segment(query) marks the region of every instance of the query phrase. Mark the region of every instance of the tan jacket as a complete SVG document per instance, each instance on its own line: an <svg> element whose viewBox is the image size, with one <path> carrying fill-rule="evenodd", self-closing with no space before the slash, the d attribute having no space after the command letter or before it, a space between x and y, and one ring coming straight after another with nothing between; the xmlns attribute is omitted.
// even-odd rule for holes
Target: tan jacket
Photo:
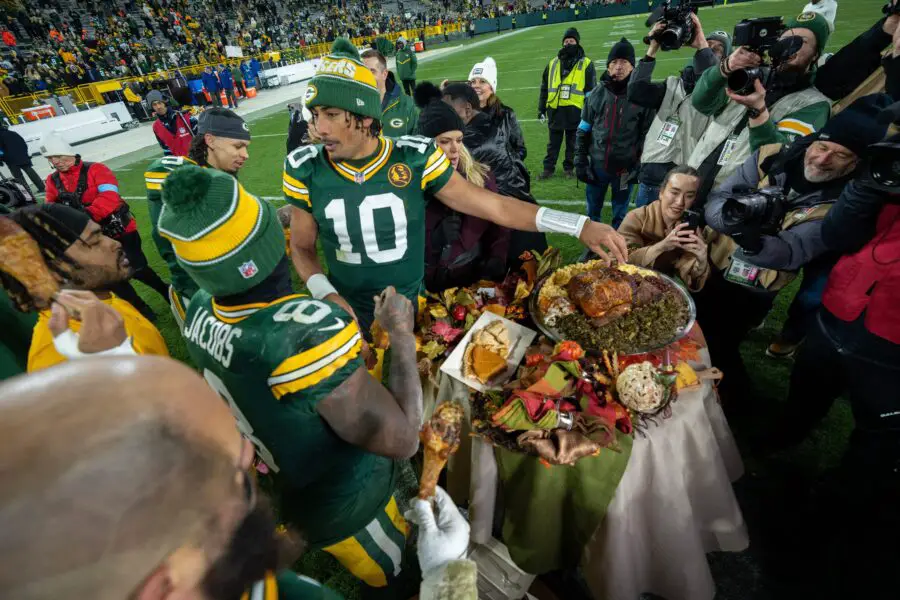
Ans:
<svg viewBox="0 0 900 600"><path fill-rule="evenodd" d="M672 228L667 228L663 219L661 202L657 200L645 206L636 209L628 213L617 231L625 238L629 248L629 262L635 265L655 269L668 275L677 275L691 291L696 292L702 289L710 273L709 260L702 272L695 271L698 261L694 256L680 249L667 251L654 258L650 250L651 246L663 240ZM706 231L703 238L707 237Z"/></svg>

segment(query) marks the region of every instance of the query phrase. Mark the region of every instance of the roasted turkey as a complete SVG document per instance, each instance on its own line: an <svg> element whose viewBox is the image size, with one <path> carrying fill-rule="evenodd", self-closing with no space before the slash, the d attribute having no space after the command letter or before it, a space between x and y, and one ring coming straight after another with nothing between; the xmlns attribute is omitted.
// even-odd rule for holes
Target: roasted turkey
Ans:
<svg viewBox="0 0 900 600"><path fill-rule="evenodd" d="M616 269L598 269L577 275L570 280L567 289L570 300L584 312L590 318L601 318L614 315L620 316L630 311L633 301L636 285L632 276Z"/></svg>
<svg viewBox="0 0 900 600"><path fill-rule="evenodd" d="M666 291L667 284L657 277L646 277L636 274L629 274L620 270L606 268L593 270L574 276L569 282L567 289L569 298L584 314L592 319L595 325L601 326L630 312L633 307L649 304Z"/></svg>

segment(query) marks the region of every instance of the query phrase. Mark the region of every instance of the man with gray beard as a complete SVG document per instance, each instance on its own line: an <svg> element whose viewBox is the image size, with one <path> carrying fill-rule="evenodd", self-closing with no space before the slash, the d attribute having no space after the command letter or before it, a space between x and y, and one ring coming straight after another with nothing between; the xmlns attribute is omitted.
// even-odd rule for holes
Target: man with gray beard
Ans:
<svg viewBox="0 0 900 600"><path fill-rule="evenodd" d="M750 157L719 187L711 193L705 208L712 273L702 293L697 297L698 319L707 335L711 354L720 368L729 375L723 385L723 395L729 392L737 396L748 395L753 387L739 354L739 346L746 334L766 317L778 293L804 270L803 283L791 308L785 330L771 345L770 352L776 356L789 356L802 340L812 317L818 309L825 281L837 258L828 253L821 237L821 224L847 183L860 174L867 147L883 140L887 127L876 120L880 112L892 102L885 93L862 97L831 120L818 132L800 139L789 146L777 144L763 146Z"/></svg>

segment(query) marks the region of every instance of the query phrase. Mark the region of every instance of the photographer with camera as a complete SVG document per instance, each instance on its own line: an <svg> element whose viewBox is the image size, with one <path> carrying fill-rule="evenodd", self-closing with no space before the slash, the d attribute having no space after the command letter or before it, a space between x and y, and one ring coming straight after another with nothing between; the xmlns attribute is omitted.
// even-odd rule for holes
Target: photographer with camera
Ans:
<svg viewBox="0 0 900 600"><path fill-rule="evenodd" d="M121 244L133 273L131 277L142 282L168 301L168 286L150 267L141 247L141 241L136 222L127 204L121 198L115 176L105 164L84 162L69 144L56 134L52 134L41 143L41 154L47 158L54 170L46 179L46 202L62 204L87 214L99 225L104 235L113 239ZM109 290L130 303L149 320L156 319L153 312L126 280L117 284Z"/></svg>
<svg viewBox="0 0 900 600"><path fill-rule="evenodd" d="M816 87L834 101L839 103L832 108L835 114L858 98L869 94L884 92L887 76L885 71L896 55L898 46L896 35L900 19L900 0L892 0L882 8L884 15L869 29L841 48L823 65L818 68L816 79ZM892 42L893 37L893 55L884 56L884 51ZM886 91L892 95L891 90Z"/></svg>
<svg viewBox="0 0 900 600"><path fill-rule="evenodd" d="M745 162L755 148L772 143L788 143L819 130L829 119L831 108L830 101L813 86L816 64L828 40L829 32L827 21L818 13L803 13L782 27L780 18L765 18L742 21L736 26L733 39L736 49L722 61L718 69L708 69L699 80L692 95L693 106L700 112L714 117L688 160L689 165L697 168L704 180L704 187L700 195L702 201L713 186L721 184ZM771 66L763 65L763 54L771 59Z"/></svg>
<svg viewBox="0 0 900 600"><path fill-rule="evenodd" d="M826 253L821 241L821 223L848 182L859 175L860 160L868 146L885 138L886 126L877 122L878 113L891 102L885 94L862 98L826 124L820 133L804 137L790 145L768 145L757 151L710 196L705 208L706 224L719 235L712 237L710 257L714 271L698 301L698 317L707 335L711 354L716 357L717 365L728 374L728 391L737 395L746 394L753 388L741 358L739 347L746 334L762 321L771 308L778 292L792 282L804 267L804 288L812 290L825 279L836 258ZM802 332L808 327L809 305L794 315Z"/></svg>
<svg viewBox="0 0 900 600"><path fill-rule="evenodd" d="M670 76L661 82L652 82L651 77L657 63L656 56L661 48L660 39L670 26L667 21L658 21L650 31L647 39L649 46L645 57L639 61L628 87L628 100L640 106L655 110L656 114L644 141L638 191L635 203L637 207L644 206L657 199L661 183L667 172L677 165L684 165L709 123L710 118L694 109L689 99L698 78L707 69L716 65L731 52L731 39L727 33L719 31L705 36L699 17L694 13L690 13L694 35L688 45L697 50L693 59L678 76Z"/></svg>

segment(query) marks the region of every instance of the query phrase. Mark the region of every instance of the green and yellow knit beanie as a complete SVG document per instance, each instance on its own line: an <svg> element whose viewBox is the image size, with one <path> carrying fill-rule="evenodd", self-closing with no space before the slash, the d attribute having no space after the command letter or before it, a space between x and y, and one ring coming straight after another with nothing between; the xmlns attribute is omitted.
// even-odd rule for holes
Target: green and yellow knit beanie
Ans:
<svg viewBox="0 0 900 600"><path fill-rule="evenodd" d="M305 98L307 108L322 106L339 108L358 115L371 117L380 122L382 117L381 102L374 76L362 61L357 50L347 38L339 38L334 41L330 53L322 58L322 63L308 85Z"/></svg>
<svg viewBox="0 0 900 600"><path fill-rule="evenodd" d="M171 242L179 263L202 289L217 297L237 294L251 289L266 279L285 256L285 237L275 210L271 205L248 193L234 177L221 171L185 165L167 177L162 187L163 207L159 217L158 226L160 234Z"/></svg>
<svg viewBox="0 0 900 600"><path fill-rule="evenodd" d="M804 28L810 30L815 36L817 43L817 48L816 52L819 56L823 54L827 45L830 35L830 28L825 17L818 13L812 12L804 12L794 18L787 21L785 25L786 29L793 29Z"/></svg>

